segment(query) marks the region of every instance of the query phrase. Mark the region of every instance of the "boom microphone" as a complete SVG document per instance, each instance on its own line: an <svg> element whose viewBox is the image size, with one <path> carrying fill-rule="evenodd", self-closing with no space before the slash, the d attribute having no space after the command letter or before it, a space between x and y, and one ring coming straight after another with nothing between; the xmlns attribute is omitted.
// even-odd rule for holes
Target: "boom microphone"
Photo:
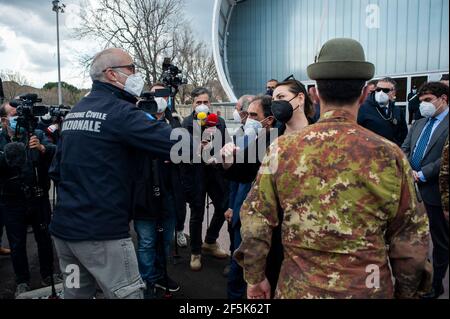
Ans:
<svg viewBox="0 0 450 319"><path fill-rule="evenodd" d="M6 144L4 148L5 160L8 166L12 167L13 168L21 168L26 162L26 149L24 144L22 143L13 142L13 143Z"/></svg>

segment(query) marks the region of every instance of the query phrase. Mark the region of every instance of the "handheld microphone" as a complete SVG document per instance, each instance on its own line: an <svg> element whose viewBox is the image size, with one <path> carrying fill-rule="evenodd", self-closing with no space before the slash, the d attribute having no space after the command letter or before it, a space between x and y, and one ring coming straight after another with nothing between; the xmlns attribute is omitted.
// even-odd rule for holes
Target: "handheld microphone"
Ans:
<svg viewBox="0 0 450 319"><path fill-rule="evenodd" d="M5 160L8 166L15 168L21 168L26 162L26 149L24 144L22 143L13 142L13 143L6 144L4 148Z"/></svg>
<svg viewBox="0 0 450 319"><path fill-rule="evenodd" d="M205 121L206 128L207 127L208 127L205 131L205 133L209 134L207 141L210 142L213 140L214 136L215 133L217 129L217 125L219 124L219 119L217 115L217 114L212 113L208 115Z"/></svg>
<svg viewBox="0 0 450 319"><path fill-rule="evenodd" d="M206 121L206 125L209 127L216 127L219 123L219 119L217 115L213 113L208 115Z"/></svg>

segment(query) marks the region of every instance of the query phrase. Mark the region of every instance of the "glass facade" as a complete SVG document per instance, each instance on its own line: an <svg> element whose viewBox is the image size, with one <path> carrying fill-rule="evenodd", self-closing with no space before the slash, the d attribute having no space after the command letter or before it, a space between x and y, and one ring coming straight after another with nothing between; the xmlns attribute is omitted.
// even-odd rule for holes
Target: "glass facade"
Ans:
<svg viewBox="0 0 450 319"><path fill-rule="evenodd" d="M264 92L266 80L273 78L282 80L292 74L298 79L306 83L310 82L306 73L307 66L313 62L315 56L323 43L332 38L349 37L358 40L364 47L367 59L376 65L376 77L391 76L406 79L405 90L410 91L412 77L448 73L449 65L449 0L276 0L243 0L239 1L225 0L216 0L216 5L213 34L216 44L214 53L222 83L233 100L238 96L249 93L254 94Z"/></svg>

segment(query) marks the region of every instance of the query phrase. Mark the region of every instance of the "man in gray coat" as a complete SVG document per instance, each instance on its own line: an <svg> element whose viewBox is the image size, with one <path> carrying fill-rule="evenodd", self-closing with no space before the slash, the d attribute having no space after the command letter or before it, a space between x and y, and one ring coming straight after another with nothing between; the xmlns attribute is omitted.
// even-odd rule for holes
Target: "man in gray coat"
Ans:
<svg viewBox="0 0 450 319"><path fill-rule="evenodd" d="M421 115L425 117L415 122L411 128L402 148L408 157L412 167L415 181L426 208L430 224L430 228L433 244L433 290L423 298L435 299L443 294L444 290L442 281L445 277L449 263L449 225L445 220L439 187L439 176L442 151L449 133L449 87L439 82L431 82L423 85L419 91L418 95L421 102L420 107Z"/></svg>

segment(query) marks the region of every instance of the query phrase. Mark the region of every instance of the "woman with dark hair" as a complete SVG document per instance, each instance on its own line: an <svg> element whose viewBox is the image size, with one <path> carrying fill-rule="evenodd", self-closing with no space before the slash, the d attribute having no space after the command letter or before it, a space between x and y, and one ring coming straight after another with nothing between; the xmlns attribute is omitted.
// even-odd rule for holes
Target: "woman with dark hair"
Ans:
<svg viewBox="0 0 450 319"><path fill-rule="evenodd" d="M310 98L304 85L300 82L296 80L288 80L278 84L273 94L272 112L276 119L278 121L286 125L286 129L285 133L288 134L302 129L312 123L315 112L314 106Z"/></svg>

